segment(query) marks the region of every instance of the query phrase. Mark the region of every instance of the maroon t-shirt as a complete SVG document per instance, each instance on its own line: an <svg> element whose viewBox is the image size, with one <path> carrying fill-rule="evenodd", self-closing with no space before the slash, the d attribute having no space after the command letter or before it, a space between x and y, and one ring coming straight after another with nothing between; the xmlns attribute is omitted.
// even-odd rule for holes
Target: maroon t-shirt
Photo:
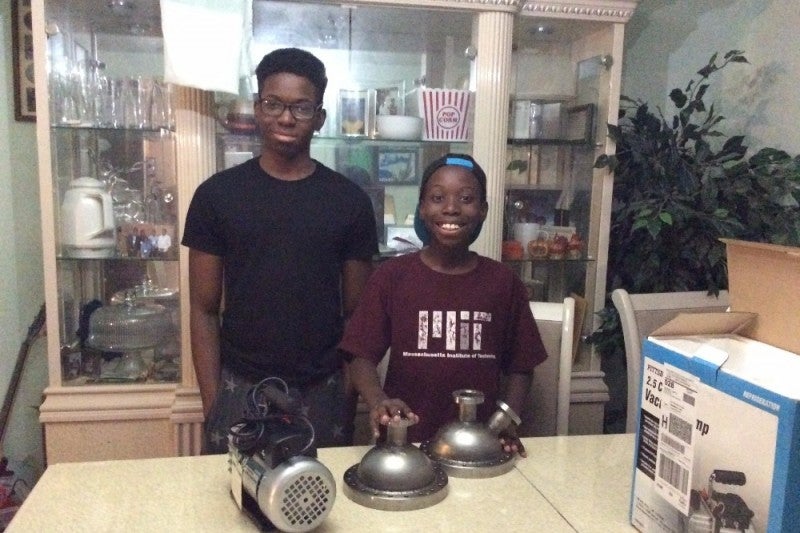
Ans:
<svg viewBox="0 0 800 533"><path fill-rule="evenodd" d="M496 409L501 375L513 372L529 373L547 357L530 309L525 288L520 279L505 264L480 256L477 268L466 274L450 275L437 272L425 266L417 252L392 259L381 264L371 277L358 306L348 323L339 348L355 356L368 358L377 364L390 347L391 352L384 389L388 396L403 399L420 418L420 423L408 429L408 442L417 442L432 438L440 427L458 418L458 410L451 392L462 388L476 389L484 392L485 400L478 410L478 421L485 422Z"/></svg>

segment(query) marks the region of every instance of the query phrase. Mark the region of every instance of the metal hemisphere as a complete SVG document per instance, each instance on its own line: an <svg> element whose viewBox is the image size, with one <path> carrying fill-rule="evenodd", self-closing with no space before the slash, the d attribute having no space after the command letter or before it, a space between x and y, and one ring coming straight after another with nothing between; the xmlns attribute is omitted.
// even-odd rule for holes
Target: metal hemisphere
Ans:
<svg viewBox="0 0 800 533"><path fill-rule="evenodd" d="M444 470L417 447L405 442L406 428L410 423L405 420L390 423L387 429L387 442L375 446L366 453L359 464L353 465L344 474L344 492L352 500L366 507L383 510L408 510L425 508L439 502L445 497L448 479Z"/></svg>
<svg viewBox="0 0 800 533"><path fill-rule="evenodd" d="M504 455L496 436L485 425L478 423L453 422L441 428L436 434L429 447L430 455L434 460L443 459L464 462L490 462L499 460Z"/></svg>
<svg viewBox="0 0 800 533"><path fill-rule="evenodd" d="M498 441L494 440L497 452L492 452L482 457L467 458L457 453L442 453L444 449L441 441L426 441L420 444L420 449L430 457L450 476L461 478L487 478L499 476L513 469L515 462L514 454L503 452Z"/></svg>
<svg viewBox="0 0 800 533"><path fill-rule="evenodd" d="M364 484L378 490L387 491L412 491L425 487L434 481L435 475L432 461L418 448L412 445L403 446L377 446L371 449L362 459L358 467L358 477Z"/></svg>
<svg viewBox="0 0 800 533"><path fill-rule="evenodd" d="M443 467L448 474L457 477L469 477L473 478L492 477L502 474L512 469L514 464L514 454L504 452L498 438L501 431L512 424L519 425L519 418L509 406L498 400L498 411L491 417L488 426L476 421L476 406L483 402L483 395L480 391L468 390L457 390L452 394L459 407L459 419L440 428L432 440L423 442L420 448L427 455Z"/></svg>

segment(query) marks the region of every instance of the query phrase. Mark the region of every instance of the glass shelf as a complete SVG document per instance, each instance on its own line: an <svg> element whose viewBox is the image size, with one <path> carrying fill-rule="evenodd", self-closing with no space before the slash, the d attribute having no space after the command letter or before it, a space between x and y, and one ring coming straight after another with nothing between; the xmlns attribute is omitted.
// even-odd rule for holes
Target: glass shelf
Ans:
<svg viewBox="0 0 800 533"><path fill-rule="evenodd" d="M173 132L175 131L174 127L170 128L166 127L158 127L154 128L150 127L143 128L123 127L102 126L83 124L52 124L49 128L57 130L75 130L98 131L98 132L107 131L130 132L134 133L139 132L143 134L150 133L159 134L165 132Z"/></svg>
<svg viewBox="0 0 800 533"><path fill-rule="evenodd" d="M345 144L378 143L383 143L395 145L411 145L416 146L420 145L452 147L456 151L468 151L472 142L414 139L392 139L375 136L340 136L322 135L318 134L313 137L312 142L333 142ZM220 131L215 135L223 142L244 142L260 144L261 138L259 133L246 134L224 131ZM571 144L575 144L575 141L561 141L562 143Z"/></svg>
<svg viewBox="0 0 800 533"><path fill-rule="evenodd" d="M574 140L560 139L555 139L535 138L531 139L525 138L507 138L507 144L513 146L532 146L541 145L564 146L581 146L591 144L590 141L583 139Z"/></svg>
<svg viewBox="0 0 800 533"><path fill-rule="evenodd" d="M588 258L572 259L529 258L517 259L509 259L503 258L502 263L523 265L525 264L546 265L578 264L582 263L584 264L596 262L596 259L592 257L586 257Z"/></svg>
<svg viewBox="0 0 800 533"><path fill-rule="evenodd" d="M60 254L56 255L56 260L60 262L72 261L76 262L89 261L113 261L136 262L178 262L179 261L176 248L175 253L167 256L151 257L135 257L115 256L104 258L88 258L72 257Z"/></svg>

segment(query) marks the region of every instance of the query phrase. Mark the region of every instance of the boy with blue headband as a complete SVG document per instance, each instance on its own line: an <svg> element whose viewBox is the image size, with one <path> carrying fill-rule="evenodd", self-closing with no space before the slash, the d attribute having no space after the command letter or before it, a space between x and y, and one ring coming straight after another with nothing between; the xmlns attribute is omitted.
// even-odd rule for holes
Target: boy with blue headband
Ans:
<svg viewBox="0 0 800 533"><path fill-rule="evenodd" d="M420 251L386 261L374 272L347 327L339 348L349 363L352 383L369 407L373 434L377 436L379 424L386 424L394 416L404 416L418 423L408 428L408 441L415 442L432 439L439 428L457 418L452 392L459 389L476 389L484 392L485 400L478 410L478 419L485 421L496 408L496 400L501 399L520 414L529 390L533 368L548 357L532 316L524 284L508 266L468 250L478 236L488 211L485 173L471 156L460 154L449 154L430 164L423 173L414 227L424 246ZM505 435L503 441L504 450L526 454L515 435ZM376 369L388 348L391 354L383 388Z"/></svg>

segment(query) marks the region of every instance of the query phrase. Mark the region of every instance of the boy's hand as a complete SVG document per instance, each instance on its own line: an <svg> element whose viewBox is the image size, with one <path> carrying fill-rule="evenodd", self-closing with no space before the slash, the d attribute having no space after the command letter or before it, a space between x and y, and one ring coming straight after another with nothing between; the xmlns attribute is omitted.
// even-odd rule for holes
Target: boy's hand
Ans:
<svg viewBox="0 0 800 533"><path fill-rule="evenodd" d="M420 419L401 399L387 399L382 400L371 408L370 413L370 421L374 437L378 438L380 433L379 428L380 425L387 425L392 419L399 420L402 416L416 424Z"/></svg>
<svg viewBox="0 0 800 533"><path fill-rule="evenodd" d="M515 428L508 428L500 433L500 443L505 453L517 453L523 458L527 457L527 453L521 441L517 436Z"/></svg>

